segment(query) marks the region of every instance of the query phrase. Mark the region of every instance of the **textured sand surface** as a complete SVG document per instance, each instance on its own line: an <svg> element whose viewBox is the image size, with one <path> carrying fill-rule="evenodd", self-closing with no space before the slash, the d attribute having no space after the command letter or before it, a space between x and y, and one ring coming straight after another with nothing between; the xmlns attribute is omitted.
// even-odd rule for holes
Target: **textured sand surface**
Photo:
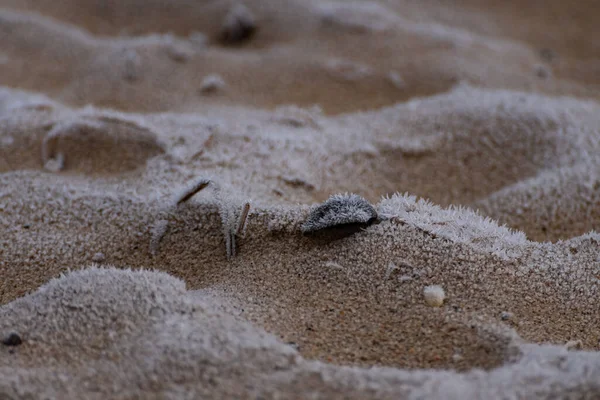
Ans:
<svg viewBox="0 0 600 400"><path fill-rule="evenodd" d="M600 398L600 233L600 145L600 84L598 77L597 10L556 1L377 2L271 1L191 1L0 0L0 336L7 341L13 331L23 340L18 346L0 345L0 398L428 398L451 399L528 398ZM313 205L343 191L357 193L373 203L379 217L376 223L344 239L329 241L301 234ZM446 298L440 307L428 306L423 291L430 285L442 286ZM186 202L177 203L189 185L204 177L213 182ZM245 230L233 236L239 214L247 200L252 200ZM231 43L242 27L252 25L254 33L238 43ZM227 238L235 238L235 256L227 257Z"/></svg>

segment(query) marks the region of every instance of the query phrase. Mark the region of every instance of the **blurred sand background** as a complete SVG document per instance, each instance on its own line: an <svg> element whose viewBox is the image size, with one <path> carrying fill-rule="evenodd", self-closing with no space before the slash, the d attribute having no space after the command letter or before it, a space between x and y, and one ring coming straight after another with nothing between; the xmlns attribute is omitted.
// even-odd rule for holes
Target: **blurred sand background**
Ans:
<svg viewBox="0 0 600 400"><path fill-rule="evenodd" d="M12 399L314 398L381 399L600 398L600 235L594 231L600 225L600 53L598 12L593 3L552 1L488 1L148 0L0 0L0 334L6 342L13 331L22 339L21 345L0 345L0 397ZM299 229L314 205L341 191L357 193L374 204L382 221L346 238L326 244L303 236ZM226 258L222 207L235 206L252 201L245 234L238 239L236 257ZM205 190L175 208L173 200L192 180L210 177L222 191ZM427 285L442 285L447 296L441 308L427 306L422 293Z"/></svg>

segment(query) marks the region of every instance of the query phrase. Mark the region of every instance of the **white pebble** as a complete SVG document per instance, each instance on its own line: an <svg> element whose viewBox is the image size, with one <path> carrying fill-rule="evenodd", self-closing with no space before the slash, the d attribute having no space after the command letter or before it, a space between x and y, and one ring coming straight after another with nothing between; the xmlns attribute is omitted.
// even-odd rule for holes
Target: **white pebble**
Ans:
<svg viewBox="0 0 600 400"><path fill-rule="evenodd" d="M221 89L225 86L225 83L221 76L216 74L212 74L207 76L203 79L199 90L203 93L207 93L214 92Z"/></svg>
<svg viewBox="0 0 600 400"><path fill-rule="evenodd" d="M64 156L60 153L54 158L49 159L45 162L44 167L45 170L52 172L58 172L64 169Z"/></svg>
<svg viewBox="0 0 600 400"><path fill-rule="evenodd" d="M441 286L437 285L432 285L424 288L423 292L426 303L430 306L435 307L440 307L443 303L445 298L445 294L444 290Z"/></svg>
<svg viewBox="0 0 600 400"><path fill-rule="evenodd" d="M186 47L181 44L170 43L166 49L167 55L174 61L179 63L183 63L188 61L193 56L193 52L191 48Z"/></svg>
<svg viewBox="0 0 600 400"><path fill-rule="evenodd" d="M103 253L99 252L97 253L95 253L92 258L92 261L98 263L102 263L104 260L105 262L105 257Z"/></svg>
<svg viewBox="0 0 600 400"><path fill-rule="evenodd" d="M578 350L582 349L582 341L580 340L571 340L566 343L565 346L567 350Z"/></svg>

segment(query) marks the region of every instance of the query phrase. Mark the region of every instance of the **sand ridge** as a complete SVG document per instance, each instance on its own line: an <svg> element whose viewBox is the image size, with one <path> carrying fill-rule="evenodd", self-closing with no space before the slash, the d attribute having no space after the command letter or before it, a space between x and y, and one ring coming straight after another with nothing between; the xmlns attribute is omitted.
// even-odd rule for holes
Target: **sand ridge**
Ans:
<svg viewBox="0 0 600 400"><path fill-rule="evenodd" d="M536 28L507 30L507 9L499 3L486 12L465 1L452 10L433 2L420 8L404 2L290 2L288 13L271 1L245 3L258 28L247 42L235 45L220 42L221 24L234 2L146 2L141 16L138 1L108 2L101 11L94 2L17 2L0 1L1 61L0 92L0 335L18 332L22 345L0 347L0 393L11 398L41 397L88 398L494 398L500 396L593 398L598 395L599 342L597 301L600 278L599 194L600 176L600 122L593 76L568 72L590 62L584 51L556 41L556 59L538 50L561 29L572 38L576 29L546 21ZM377 209L378 222L344 239L326 243L301 234L313 204L344 191L362 195ZM223 207L238 207L251 200L246 231L238 237L235 257L227 258ZM203 190L181 205L172 204L183 188L201 177L213 180L223 191ZM440 285L447 295L441 308L427 306L422 292L429 285ZM203 91L206 77L218 73L224 83ZM482 27L475 15L494 22Z"/></svg>

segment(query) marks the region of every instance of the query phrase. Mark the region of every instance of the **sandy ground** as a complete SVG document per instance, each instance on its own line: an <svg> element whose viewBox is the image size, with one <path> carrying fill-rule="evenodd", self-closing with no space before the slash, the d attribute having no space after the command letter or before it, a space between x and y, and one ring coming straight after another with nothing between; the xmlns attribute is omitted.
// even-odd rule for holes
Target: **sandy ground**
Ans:
<svg viewBox="0 0 600 400"><path fill-rule="evenodd" d="M600 235L594 231L600 224L600 95L597 10L560 1L335 1L192 1L0 0L0 337L0 397L82 399L268 398L381 399L600 398ZM316 204L343 192L357 193L374 205L378 221L352 235L332 242L301 234ZM442 307L430 307L423 296L429 285L440 285L446 293ZM185 202L177 204L186 188L204 177L213 183ZM247 201L251 203L245 230L230 236ZM235 238L235 255L228 257L227 237Z"/></svg>

